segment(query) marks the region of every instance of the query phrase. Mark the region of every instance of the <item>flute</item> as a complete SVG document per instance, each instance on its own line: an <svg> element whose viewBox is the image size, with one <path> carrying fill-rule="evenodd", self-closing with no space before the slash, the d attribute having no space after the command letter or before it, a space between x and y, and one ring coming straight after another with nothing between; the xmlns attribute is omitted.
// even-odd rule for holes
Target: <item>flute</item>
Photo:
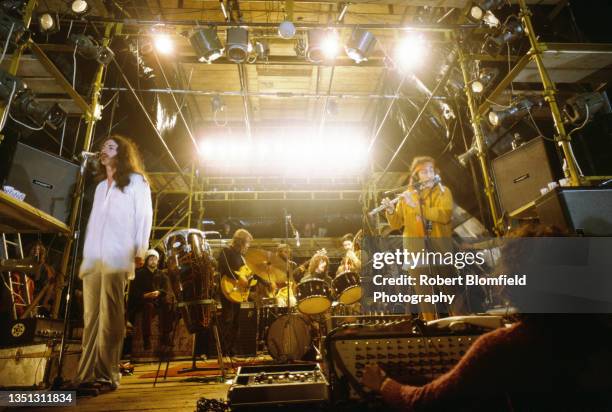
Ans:
<svg viewBox="0 0 612 412"><path fill-rule="evenodd" d="M440 182L442 181L439 175L435 175L433 179L429 179L429 180L410 185L409 186L417 189L410 192L411 193L418 192L421 188L429 184L436 184L440 185L440 190L444 193L444 189ZM371 210L368 214L369 216L373 216L385 209L389 206L393 206L401 199L404 194L400 194L390 201L388 205L381 205Z"/></svg>

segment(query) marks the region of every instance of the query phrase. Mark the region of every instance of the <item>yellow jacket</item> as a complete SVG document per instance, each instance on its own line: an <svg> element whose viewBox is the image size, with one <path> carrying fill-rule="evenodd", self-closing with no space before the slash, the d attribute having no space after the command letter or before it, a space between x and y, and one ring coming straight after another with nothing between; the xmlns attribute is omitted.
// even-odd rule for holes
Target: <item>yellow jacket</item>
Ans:
<svg viewBox="0 0 612 412"><path fill-rule="evenodd" d="M450 240L452 233L452 223L453 199L451 191L448 187L443 186L443 191L438 184L432 188L424 190L422 194L424 199L423 210L424 217L431 222L431 227L430 238L445 238ZM413 201L418 206L410 207L402 198L396 205L395 210L393 214L386 213L387 219L392 229L400 229L403 225L403 237L412 239L421 238L425 236L423 225L420 214L419 201L419 197L417 193L413 191L407 191L410 195ZM416 244L409 248L414 249ZM442 250L448 247L441 247Z"/></svg>

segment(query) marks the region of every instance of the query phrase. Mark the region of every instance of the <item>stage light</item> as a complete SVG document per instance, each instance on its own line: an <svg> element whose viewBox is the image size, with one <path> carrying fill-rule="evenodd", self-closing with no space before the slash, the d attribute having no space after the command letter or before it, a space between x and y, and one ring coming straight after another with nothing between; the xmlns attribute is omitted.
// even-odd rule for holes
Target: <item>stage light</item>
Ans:
<svg viewBox="0 0 612 412"><path fill-rule="evenodd" d="M345 51L348 57L358 63L366 60L374 48L376 43L376 37L370 32L359 29L355 29L352 33L350 38L345 47Z"/></svg>
<svg viewBox="0 0 612 412"><path fill-rule="evenodd" d="M108 65L114 57L114 53L109 47L98 45L96 41L88 35L80 34L72 34L70 37L71 41L76 45L78 54L87 59L95 60L102 65Z"/></svg>
<svg viewBox="0 0 612 412"><path fill-rule="evenodd" d="M2 42L9 41L14 45L19 46L26 43L30 37L30 32L24 25L22 20L8 15L4 11L0 10L0 39L4 40Z"/></svg>
<svg viewBox="0 0 612 412"><path fill-rule="evenodd" d="M528 114L529 110L535 104L528 99L522 99L511 106L503 110L497 111L491 110L488 115L489 122L494 128L520 120L523 117Z"/></svg>
<svg viewBox="0 0 612 412"><path fill-rule="evenodd" d="M160 53L166 55L171 55L174 51L174 44L172 40L168 34L159 33L161 34L155 34L153 38L154 43L156 50Z"/></svg>
<svg viewBox="0 0 612 412"><path fill-rule="evenodd" d="M295 36L296 32L296 30L295 26L291 21L285 20L279 24L278 33L281 38L286 39L291 39Z"/></svg>
<svg viewBox="0 0 612 412"><path fill-rule="evenodd" d="M217 35L216 28L200 28L195 30L191 35L189 39L190 42L195 51L199 61L209 63L218 59L223 53L223 47Z"/></svg>
<svg viewBox="0 0 612 412"><path fill-rule="evenodd" d="M324 54L327 59L334 59L338 55L340 48L340 44L339 37L338 33L334 30L327 30L323 39L322 44L322 49Z"/></svg>
<svg viewBox="0 0 612 412"><path fill-rule="evenodd" d="M219 95L216 95L212 97L211 104L211 109L213 113L216 113L221 112L225 110L226 106L222 99Z"/></svg>
<svg viewBox="0 0 612 412"><path fill-rule="evenodd" d="M270 51L269 44L267 40L258 40L255 44L255 51L257 55L257 58L261 60L267 60L269 56Z"/></svg>
<svg viewBox="0 0 612 412"><path fill-rule="evenodd" d="M513 41L524 34L524 29L520 21L515 18L509 20L501 30L500 34L488 37L483 46L484 49L488 54L493 55L499 54L504 45Z"/></svg>
<svg viewBox="0 0 612 412"><path fill-rule="evenodd" d="M25 91L27 86L25 84L21 79L10 74L4 70L0 68L0 100L5 104L3 105L8 106L11 100L16 96Z"/></svg>
<svg viewBox="0 0 612 412"><path fill-rule="evenodd" d="M408 34L396 45L395 54L395 61L398 67L403 70L413 68L420 64L426 53L426 46L424 38L422 36L414 34Z"/></svg>
<svg viewBox="0 0 612 412"><path fill-rule="evenodd" d="M325 42L327 33L325 29L310 29L307 34L307 45L305 55L306 59L314 63L320 63L325 60L326 54L323 49L324 42Z"/></svg>
<svg viewBox="0 0 612 412"><path fill-rule="evenodd" d="M59 31L59 22L52 14L48 13L44 13L39 16L38 20L40 31L45 34L51 34Z"/></svg>
<svg viewBox="0 0 612 412"><path fill-rule="evenodd" d="M226 55L229 60L238 63L244 63L248 57L248 46L249 42L248 37L248 30L243 27L231 27L227 29Z"/></svg>
<svg viewBox="0 0 612 412"><path fill-rule="evenodd" d="M468 19L472 21L477 23L484 20L487 13L491 10L497 9L503 5L505 0L485 0L478 3L473 3L469 9L467 15Z"/></svg>
<svg viewBox="0 0 612 412"><path fill-rule="evenodd" d="M58 129L63 123L66 117L66 114L57 103L37 102L30 90L27 90L15 100L14 106L17 111L23 114L33 121L36 125L41 126L46 124L54 129Z"/></svg>
<svg viewBox="0 0 612 412"><path fill-rule="evenodd" d="M568 99L564 106L564 112L566 115L567 122L577 124L590 120L595 114L603 109L607 113L611 113L610 104L606 97L603 93L595 92L578 95Z"/></svg>
<svg viewBox="0 0 612 412"><path fill-rule="evenodd" d="M478 78L474 80L471 84L472 91L477 94L483 93L485 89L492 85L493 81L497 76L500 71L496 68L483 68L480 72Z"/></svg>
<svg viewBox="0 0 612 412"><path fill-rule="evenodd" d="M71 12L78 16L82 16L86 14L90 11L90 7L87 1L83 0L73 0L71 4Z"/></svg>
<svg viewBox="0 0 612 412"><path fill-rule="evenodd" d="M12 14L14 16L22 16L26 1L22 0L4 0L0 3L0 7L8 13Z"/></svg>

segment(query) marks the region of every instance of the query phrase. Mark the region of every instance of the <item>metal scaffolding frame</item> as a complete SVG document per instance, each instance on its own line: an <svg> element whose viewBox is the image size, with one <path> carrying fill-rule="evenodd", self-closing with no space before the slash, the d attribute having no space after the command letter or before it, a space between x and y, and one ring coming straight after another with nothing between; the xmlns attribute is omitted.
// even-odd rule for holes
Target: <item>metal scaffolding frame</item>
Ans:
<svg viewBox="0 0 612 412"><path fill-rule="evenodd" d="M480 105L476 107L476 101L469 85L470 81L467 65L469 59L458 44L459 62L463 77L474 137L477 150L477 155L484 183L484 191L487 197L495 231L498 235L504 232L503 218L500 214L493 180L491 176L484 138L480 123L483 117L494 103L493 99L501 94L526 67L530 62L534 62L543 87L542 93L551 113L556 133L554 140L561 149L566 164L570 186L588 185L592 180L604 180L607 176L581 176L577 163L571 148L571 138L565 129L560 109L556 98L557 90L543 59L543 53L548 49L547 44L540 42L536 36L531 19L532 14L525 0L518 0L520 11L520 17L529 41L530 49L524 56L520 57L516 63L509 72L497 85ZM510 217L517 215L525 209L533 206L533 202L516 211L511 212Z"/></svg>

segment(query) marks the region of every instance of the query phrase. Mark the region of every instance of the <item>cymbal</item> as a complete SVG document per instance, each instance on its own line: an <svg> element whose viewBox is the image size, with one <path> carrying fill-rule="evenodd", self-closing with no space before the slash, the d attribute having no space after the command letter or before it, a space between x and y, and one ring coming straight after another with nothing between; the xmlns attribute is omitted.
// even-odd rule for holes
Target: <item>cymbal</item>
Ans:
<svg viewBox="0 0 612 412"><path fill-rule="evenodd" d="M286 263L282 258L278 257L275 253L261 249L249 249L245 255L246 264L254 273L260 275L262 278L271 280L277 282L285 281L287 279L286 268Z"/></svg>

